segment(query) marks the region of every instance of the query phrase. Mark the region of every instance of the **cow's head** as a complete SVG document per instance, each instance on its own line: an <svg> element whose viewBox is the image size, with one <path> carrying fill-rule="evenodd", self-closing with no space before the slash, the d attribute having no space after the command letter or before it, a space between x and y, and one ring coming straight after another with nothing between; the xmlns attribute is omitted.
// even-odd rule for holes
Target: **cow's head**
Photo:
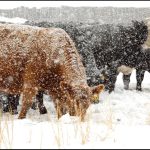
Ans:
<svg viewBox="0 0 150 150"><path fill-rule="evenodd" d="M150 18L146 18L144 21L144 22L146 25L148 29L148 35L147 39L142 46L143 49L145 50L149 50L150 48Z"/></svg>
<svg viewBox="0 0 150 150"><path fill-rule="evenodd" d="M69 114L72 116L80 116L81 118L81 120L83 120L86 113L86 111L91 103L96 99L98 98L100 93L104 88L104 86L103 85L99 85L94 87L90 87L87 85L71 85L67 83L63 82L62 81L60 87L61 85L62 90L65 90L66 95L67 99L66 99L67 101Z"/></svg>
<svg viewBox="0 0 150 150"><path fill-rule="evenodd" d="M137 21L132 21L134 30L133 31L132 33L131 31L131 38L133 34L134 42L139 45L144 44L144 43L147 39L148 35L148 27L142 20L141 22Z"/></svg>

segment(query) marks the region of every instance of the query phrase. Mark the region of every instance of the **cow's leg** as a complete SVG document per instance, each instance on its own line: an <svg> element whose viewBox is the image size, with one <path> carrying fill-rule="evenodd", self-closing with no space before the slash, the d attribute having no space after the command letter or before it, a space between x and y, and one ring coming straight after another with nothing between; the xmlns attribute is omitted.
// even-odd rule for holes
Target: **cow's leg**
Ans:
<svg viewBox="0 0 150 150"><path fill-rule="evenodd" d="M141 91L142 91L141 85L144 78L144 75L145 71L143 70L137 69L136 72L136 77L137 83L136 90Z"/></svg>
<svg viewBox="0 0 150 150"><path fill-rule="evenodd" d="M35 100L32 104L31 109L36 110L37 108L38 102L36 98Z"/></svg>
<svg viewBox="0 0 150 150"><path fill-rule="evenodd" d="M57 101L56 99L55 106L57 117L59 120L63 114L62 111L62 107L58 99Z"/></svg>
<svg viewBox="0 0 150 150"><path fill-rule="evenodd" d="M18 114L17 107L19 105L19 101L20 95L18 94L14 95L12 94L8 94L7 99L8 97L8 108L10 113L13 114Z"/></svg>
<svg viewBox="0 0 150 150"><path fill-rule="evenodd" d="M129 88L130 78L131 74L127 75L124 75L123 73L123 77L124 89L128 90Z"/></svg>
<svg viewBox="0 0 150 150"><path fill-rule="evenodd" d="M62 102L60 102L61 100L56 99L58 100L54 101L55 108L56 110L57 117L58 119L62 117L62 116L66 114L68 109L65 107L68 105Z"/></svg>
<svg viewBox="0 0 150 150"><path fill-rule="evenodd" d="M28 84L24 84L26 85L23 90L23 94L22 105L21 111L19 115L19 119L22 119L26 117L26 114L28 110L32 105L33 101L33 97L34 97L36 93L36 89L29 84L29 87Z"/></svg>
<svg viewBox="0 0 150 150"><path fill-rule="evenodd" d="M117 75L119 74L114 74L114 75L110 77L109 89L109 93L112 93L110 92L114 91L115 87L116 79L117 81Z"/></svg>
<svg viewBox="0 0 150 150"><path fill-rule="evenodd" d="M36 57L35 60L33 56L33 59L30 60L29 63L27 63L24 70L23 79L24 83L23 81L22 94L23 94L22 101L22 106L21 110L19 114L19 119L22 119L26 117L27 112L30 107L31 109L31 107L33 103L33 97L34 99L37 93L39 88L38 83L38 72L40 68L40 66L39 66L35 63L36 61Z"/></svg>
<svg viewBox="0 0 150 150"><path fill-rule="evenodd" d="M31 107L32 109L36 110L37 109L37 105L38 106L40 114L46 114L47 112L47 110L43 103L43 97L44 91L38 91L37 95L36 96L35 103L34 101Z"/></svg>
<svg viewBox="0 0 150 150"><path fill-rule="evenodd" d="M4 110L2 110L4 113L9 112L9 107L8 98L8 94L7 96L2 94L2 97L1 95L0 100L2 105L2 109Z"/></svg>
<svg viewBox="0 0 150 150"><path fill-rule="evenodd" d="M38 107L41 115L42 114L46 114L47 113L47 109L45 107L43 103L43 97L44 91L38 91L38 94L36 96L36 100L38 103Z"/></svg>
<svg viewBox="0 0 150 150"><path fill-rule="evenodd" d="M105 81L105 89L109 91L110 94L113 90L114 92L115 86L115 85L117 78L118 73L116 69L111 69L110 68L109 73L107 77L107 81Z"/></svg>

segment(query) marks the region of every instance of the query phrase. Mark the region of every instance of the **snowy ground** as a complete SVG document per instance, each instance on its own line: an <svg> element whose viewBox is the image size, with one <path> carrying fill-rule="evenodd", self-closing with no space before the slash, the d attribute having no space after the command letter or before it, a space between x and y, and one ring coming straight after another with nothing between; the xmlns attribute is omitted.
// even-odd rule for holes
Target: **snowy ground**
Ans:
<svg viewBox="0 0 150 150"><path fill-rule="evenodd" d="M26 22L27 20L23 18L16 17L14 18L10 18L2 16L0 16L0 21L5 22L13 23L18 24L22 24Z"/></svg>
<svg viewBox="0 0 150 150"><path fill-rule="evenodd" d="M149 144L150 134L150 84L149 73L146 72L143 84L143 92L137 92L135 89L136 84L135 75L135 70L131 77L130 90L127 91L123 89L122 74L118 75L117 82L115 91L111 95L104 91L100 96L101 103L95 105L91 105L88 111L85 122L80 122L77 117L70 117L68 114L62 117L59 121L56 119L55 110L51 101L50 103L49 97L45 95L44 98L46 107L48 108L48 114L44 115L40 115L38 111L31 110L29 111L26 119L22 120L17 119L18 115L12 116L8 114L3 114L1 118L0 129L0 148L66 148L130 148L150 148L150 142Z"/></svg>

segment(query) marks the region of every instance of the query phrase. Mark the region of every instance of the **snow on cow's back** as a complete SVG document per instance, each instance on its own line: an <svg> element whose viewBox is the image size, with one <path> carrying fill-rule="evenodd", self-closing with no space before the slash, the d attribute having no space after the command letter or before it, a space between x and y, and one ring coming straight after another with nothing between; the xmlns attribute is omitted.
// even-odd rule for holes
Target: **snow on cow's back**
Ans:
<svg viewBox="0 0 150 150"><path fill-rule="evenodd" d="M24 55L28 53L30 47L34 40L35 42L36 38L36 33L42 28L36 27L32 27L25 25L7 24L0 24L0 57L5 57L11 53L15 54L16 53L24 54Z"/></svg>
<svg viewBox="0 0 150 150"><path fill-rule="evenodd" d="M8 30L7 31L14 35L16 34L17 36L18 32L22 32L20 33L25 34L31 37L36 36L37 33L38 35L38 32L43 31L42 33L46 35L54 35L59 36L68 34L62 29L60 28L48 28L33 26L27 25L11 24L1 24L0 22L0 31L1 31L0 35L1 37L4 32L4 31Z"/></svg>
<svg viewBox="0 0 150 150"><path fill-rule="evenodd" d="M11 52L12 53L18 53L26 55L26 54L32 50L33 50L33 47L44 48L46 45L46 49L52 45L56 47L58 44L63 45L63 41L59 40L59 44L58 41L56 44L56 40L61 37L67 36L67 34L63 29L57 28L49 28L35 27L27 25L6 24L5 24L0 24L0 56L6 55ZM47 53L49 50L48 48L48 50Z"/></svg>
<svg viewBox="0 0 150 150"><path fill-rule="evenodd" d="M21 32L26 31L27 34L28 32L28 34L37 31L35 30L40 30L41 28L40 27L32 26L32 27L28 25L13 24L7 23L4 24L0 23L0 30L2 30L6 29L12 31L23 31Z"/></svg>
<svg viewBox="0 0 150 150"><path fill-rule="evenodd" d="M63 29L59 28L47 28L34 26L26 25L14 24L10 24L8 23L4 24L0 23L0 30L3 34L3 30L4 31L6 30L12 33L13 34L18 34L18 32L21 32L29 36L35 36L35 33L37 33L41 31L43 31L43 34L52 35L60 36L63 35L67 35L67 34ZM0 36L2 35L1 33ZM44 32L45 31L47 32Z"/></svg>

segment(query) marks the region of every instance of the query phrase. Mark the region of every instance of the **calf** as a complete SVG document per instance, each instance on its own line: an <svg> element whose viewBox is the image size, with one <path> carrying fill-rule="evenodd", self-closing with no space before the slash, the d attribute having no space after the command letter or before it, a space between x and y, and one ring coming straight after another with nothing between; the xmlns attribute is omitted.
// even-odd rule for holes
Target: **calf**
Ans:
<svg viewBox="0 0 150 150"><path fill-rule="evenodd" d="M31 107L33 98L38 91L43 90L43 91L47 90L54 102L57 113L57 117L60 118L64 113L69 112L70 115L80 116L82 120L83 120L87 110L95 94L99 94L103 90L103 85L99 85L94 87L89 87L87 84L87 80L84 68L79 55L77 51L73 42L65 31L61 29L53 28L48 29L44 28L34 27L29 26L21 25L0 24L0 90L10 94L23 94L21 111L18 117L21 119L26 117L27 110Z"/></svg>

